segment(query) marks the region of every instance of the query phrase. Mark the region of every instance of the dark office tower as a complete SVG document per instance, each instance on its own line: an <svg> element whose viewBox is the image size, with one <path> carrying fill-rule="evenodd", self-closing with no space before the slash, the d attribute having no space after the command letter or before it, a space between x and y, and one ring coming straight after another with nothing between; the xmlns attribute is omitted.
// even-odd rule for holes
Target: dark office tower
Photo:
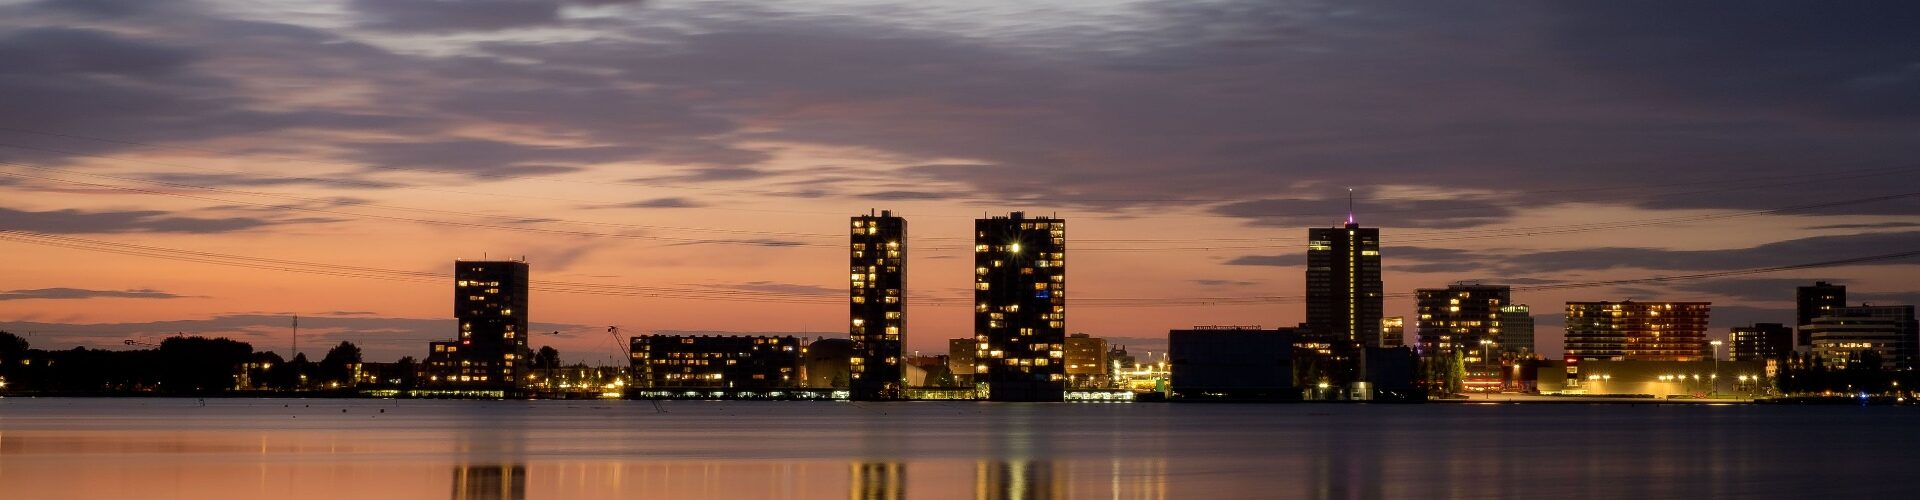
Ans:
<svg viewBox="0 0 1920 500"><path fill-rule="evenodd" d="M517 387L523 385L529 358L527 333L529 265L520 261L455 261L455 275L456 281L454 311L459 324L458 350L451 357L453 371L446 381L466 385L479 385L499 387Z"/></svg>
<svg viewBox="0 0 1920 500"><path fill-rule="evenodd" d="M1500 285L1454 284L1442 289L1420 289L1416 291L1418 310L1417 321L1421 354L1430 359L1443 355L1458 355L1467 372L1466 385L1475 390L1498 389L1501 373L1499 362L1502 338L1503 308L1511 303L1511 287Z"/></svg>
<svg viewBox="0 0 1920 500"><path fill-rule="evenodd" d="M1047 217L1028 218L1020 211L1007 216L976 220L975 319L977 381L987 382L988 399L996 401L1063 401L1065 376L1065 220Z"/></svg>
<svg viewBox="0 0 1920 500"><path fill-rule="evenodd" d="M883 210L877 215L856 216L851 219L850 282L850 334L853 345L849 383L852 399L865 401L902 399L904 376L902 351L905 325L906 221Z"/></svg>
<svg viewBox="0 0 1920 500"><path fill-rule="evenodd" d="M1383 289L1378 228L1361 228L1350 216L1345 226L1336 228L1311 228L1308 251L1307 290L1307 321L1310 332L1306 341L1323 344L1359 344L1369 347L1380 347L1383 312Z"/></svg>
<svg viewBox="0 0 1920 500"><path fill-rule="evenodd" d="M1842 285L1835 285L1822 281L1810 286L1797 287L1796 292L1797 313L1795 326L1798 331L1797 345L1803 347L1811 347L1811 336L1806 327L1812 324L1815 318L1829 315L1832 311L1846 307L1846 288Z"/></svg>
<svg viewBox="0 0 1920 500"><path fill-rule="evenodd" d="M1729 358L1733 361L1760 361L1785 359L1787 355L1792 354L1794 341L1793 337L1794 329L1778 323L1757 323L1750 326L1733 327L1729 333L1730 354Z"/></svg>

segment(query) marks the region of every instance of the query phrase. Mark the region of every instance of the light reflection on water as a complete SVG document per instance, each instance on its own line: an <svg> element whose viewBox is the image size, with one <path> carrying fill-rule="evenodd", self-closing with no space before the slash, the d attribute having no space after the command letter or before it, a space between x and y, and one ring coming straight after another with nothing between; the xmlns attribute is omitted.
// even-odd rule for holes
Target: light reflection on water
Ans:
<svg viewBox="0 0 1920 500"><path fill-rule="evenodd" d="M885 404L698 402L522 402L323 400L196 400L0 399L0 499L312 499L451 498L457 500L668 498L874 499L1463 498L1612 497L1690 498L1914 497L1920 490L1899 481L1920 443L1920 415L1908 408L1692 407L1621 406L1033 405L968 403Z"/></svg>

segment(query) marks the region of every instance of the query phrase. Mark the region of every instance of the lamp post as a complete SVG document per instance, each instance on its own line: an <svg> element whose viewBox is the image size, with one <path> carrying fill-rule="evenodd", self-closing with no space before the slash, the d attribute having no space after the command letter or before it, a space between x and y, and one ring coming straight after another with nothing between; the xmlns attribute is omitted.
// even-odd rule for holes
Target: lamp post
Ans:
<svg viewBox="0 0 1920 500"><path fill-rule="evenodd" d="M1714 363L1714 368L1713 373L1709 378L1712 389L1711 394L1717 397L1717 391L1718 387L1717 380L1718 368L1720 357L1719 351L1724 342L1720 340L1714 340L1709 342L1712 347Z"/></svg>
<svg viewBox="0 0 1920 500"><path fill-rule="evenodd" d="M1486 373L1490 362L1489 359L1489 349L1495 342L1489 339L1480 339L1479 343L1482 349L1482 356L1480 360L1480 368L1482 373ZM1493 392L1489 390L1488 392Z"/></svg>

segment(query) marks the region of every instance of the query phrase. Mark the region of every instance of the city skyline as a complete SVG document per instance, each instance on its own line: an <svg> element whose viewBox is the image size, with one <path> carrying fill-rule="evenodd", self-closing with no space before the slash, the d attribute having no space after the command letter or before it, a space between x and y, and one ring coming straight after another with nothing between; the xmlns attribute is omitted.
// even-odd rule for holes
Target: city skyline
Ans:
<svg viewBox="0 0 1920 500"><path fill-rule="evenodd" d="M1352 187L1360 221L1380 229L1387 316L1415 317L1410 291L1464 281L1519 285L1645 277L1796 264L1920 249L1920 204L1903 184L1914 176L1913 79L1888 41L1912 39L1883 12L1764 4L1753 8L1855 32L1812 48L1832 63L1781 70L1776 65L1830 30L1741 24L1685 33L1630 20L1657 14L1698 21L1712 12L1638 5L1532 5L1457 15L1414 4L1375 4L1337 11L1296 4L1102 5L1073 9L988 2L959 7L838 11L828 3L792 2L746 16L705 3L559 2L552 9L449 16L427 2L97 2L0 2L0 103L13 111L0 119L0 224L11 263L0 291L0 326L44 346L111 347L183 333L234 338L277 351L297 314L307 353L349 339L379 360L419 355L426 342L454 338L442 280L376 280L209 264L177 252L81 251L51 238L436 274L449 259L526 258L542 280L655 288L656 297L531 291L533 340L583 360L620 359L603 332L728 332L845 337L842 254L847 216L883 206L915 222L913 320L906 351L938 352L971 332L969 241L969 220L1014 210L1074 219L1075 314L1065 329L1159 351L1169 330L1204 324L1291 326L1307 318L1300 300L1247 300L1300 295L1307 228L1340 225ZM1560 303L1592 300L1713 301L1711 337L1754 322L1794 324L1792 287L1822 281L1847 284L1851 303L1920 303L1920 268L1909 260L1721 279L1572 290L1515 291L1513 301L1537 307L1538 353L1560 355ZM1416 93L1383 90L1445 73ZM1652 40L1614 47L1570 41L1617 38ZM1717 92L1736 80L1746 93Z"/></svg>

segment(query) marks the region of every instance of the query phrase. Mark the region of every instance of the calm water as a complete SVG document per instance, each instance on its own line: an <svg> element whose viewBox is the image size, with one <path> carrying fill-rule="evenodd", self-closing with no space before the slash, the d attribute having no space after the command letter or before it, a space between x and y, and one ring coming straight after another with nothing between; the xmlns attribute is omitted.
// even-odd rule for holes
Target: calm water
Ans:
<svg viewBox="0 0 1920 500"><path fill-rule="evenodd" d="M1428 405L1424 406L912 403L864 404L839 403L287 400L87 399L0 399L0 499L370 499L827 498L838 499L1157 498L1915 498L1920 492L1911 473L1920 462L1920 409L1839 407L1518 406Z"/></svg>

